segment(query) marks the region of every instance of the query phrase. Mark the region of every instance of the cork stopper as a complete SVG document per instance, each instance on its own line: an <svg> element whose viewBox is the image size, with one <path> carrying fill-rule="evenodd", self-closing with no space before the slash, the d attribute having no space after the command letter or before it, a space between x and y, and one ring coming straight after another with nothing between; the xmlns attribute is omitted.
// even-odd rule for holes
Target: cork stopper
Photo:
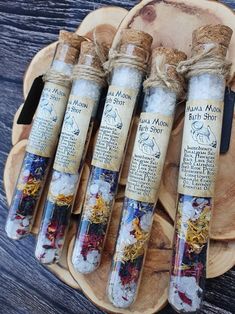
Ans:
<svg viewBox="0 0 235 314"><path fill-rule="evenodd" d="M203 26L197 29L193 32L192 39L192 54L193 56L200 53L204 51L207 44L216 44L216 48L215 49L219 56L225 57L232 37L233 32L232 29L227 26L220 24L216 25L209 25Z"/></svg>
<svg viewBox="0 0 235 314"><path fill-rule="evenodd" d="M64 31L66 30L61 30L59 34L59 42L62 43L67 44L72 47L76 49L80 50L81 43L87 40L83 37L78 35L78 34L72 32Z"/></svg>
<svg viewBox="0 0 235 314"><path fill-rule="evenodd" d="M106 75L103 66L104 62L107 60L108 52L108 47L101 45L94 44L96 43L86 41L81 44L81 50L79 58L77 65L74 66L73 71L73 77L72 75L73 80L83 79L95 82L99 85L102 86L106 85Z"/></svg>
<svg viewBox="0 0 235 314"><path fill-rule="evenodd" d="M85 38L78 35L77 34L62 30L59 35L59 43L58 43L54 59L56 60L65 62L65 63L73 65L77 63L77 60L79 55L81 43L86 40Z"/></svg>
<svg viewBox="0 0 235 314"><path fill-rule="evenodd" d="M161 55L165 56L165 63L169 65L177 66L179 63L179 62L183 61L187 59L187 55L183 52L176 49L162 47L158 47L158 48L153 49L152 56L152 60L158 56Z"/></svg>
<svg viewBox="0 0 235 314"><path fill-rule="evenodd" d="M182 61L186 60L187 59L187 55L183 52L175 49L162 47L157 47L159 48L155 48L152 52L152 61L151 72L150 76L155 75L156 63L158 58L162 56L161 60L162 64L160 65L166 65L167 73L168 78L174 80L181 82L183 84L184 81L183 76L178 73L176 69L177 65Z"/></svg>
<svg viewBox="0 0 235 314"><path fill-rule="evenodd" d="M152 42L153 40L152 36L145 32L132 29L125 29L122 34L121 41L121 45L130 44L131 44L144 49L148 51L151 49Z"/></svg>
<svg viewBox="0 0 235 314"><path fill-rule="evenodd" d="M152 43L153 39L152 36L147 33L140 31L132 29L124 29L122 33L120 44L120 48L119 52L122 53L127 54L125 55L135 56L143 60L143 62L147 62L149 57Z"/></svg>
<svg viewBox="0 0 235 314"><path fill-rule="evenodd" d="M103 67L102 63L106 61L108 57L108 49L106 46L96 47L96 45L92 42L90 42L86 41L81 44L81 49L79 58L78 65L86 65L90 67L96 68L98 70L103 71ZM97 53L99 50L99 56Z"/></svg>

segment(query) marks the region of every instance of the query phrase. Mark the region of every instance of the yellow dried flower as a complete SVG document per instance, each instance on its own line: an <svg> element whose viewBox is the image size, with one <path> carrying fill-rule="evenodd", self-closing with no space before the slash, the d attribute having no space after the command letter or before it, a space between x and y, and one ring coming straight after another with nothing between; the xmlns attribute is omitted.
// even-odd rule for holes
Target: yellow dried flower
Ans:
<svg viewBox="0 0 235 314"><path fill-rule="evenodd" d="M133 231L134 235L137 240L142 240L144 238L144 234L141 229L139 225L139 218L135 218L132 222L133 227Z"/></svg>
<svg viewBox="0 0 235 314"><path fill-rule="evenodd" d="M96 224L107 223L107 222L109 215L109 208L102 197L103 196L99 196L96 201L96 204L90 208L89 208L87 212L85 212L84 216L88 218L91 222Z"/></svg>
<svg viewBox="0 0 235 314"><path fill-rule="evenodd" d="M192 252L194 252L198 254L202 251L203 247L207 244L209 236L209 225L211 213L211 209L210 206L205 206L198 219L194 221L193 222L190 218L187 222L186 230L184 232L182 229L182 209L183 208L179 207L179 217L177 225L177 230L180 238L185 238L185 239L187 243L190 247Z"/></svg>
<svg viewBox="0 0 235 314"><path fill-rule="evenodd" d="M23 194L30 196L34 196L37 195L41 187L41 181L38 181L34 179L30 179L26 184L19 184L17 187L18 189L23 191Z"/></svg>
<svg viewBox="0 0 235 314"><path fill-rule="evenodd" d="M73 195L70 195L66 196L62 194L59 194L57 198L56 197L56 202L58 205L59 206L68 206L72 205L73 199Z"/></svg>

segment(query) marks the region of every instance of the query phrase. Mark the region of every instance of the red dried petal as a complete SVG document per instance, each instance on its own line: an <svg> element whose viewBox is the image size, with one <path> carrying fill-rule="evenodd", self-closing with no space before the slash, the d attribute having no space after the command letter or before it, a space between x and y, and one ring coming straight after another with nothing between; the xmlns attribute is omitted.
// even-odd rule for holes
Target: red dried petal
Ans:
<svg viewBox="0 0 235 314"><path fill-rule="evenodd" d="M17 229L16 233L17 231L17 234L22 235L24 235L28 232L25 230L21 229Z"/></svg>
<svg viewBox="0 0 235 314"><path fill-rule="evenodd" d="M15 218L17 220L22 220L23 219L20 215L16 215Z"/></svg>
<svg viewBox="0 0 235 314"><path fill-rule="evenodd" d="M127 270L127 271L124 276L120 274L121 281L123 285L129 284L129 283L133 282L137 282L137 281L139 277L139 271L136 266L134 266L128 265Z"/></svg>
<svg viewBox="0 0 235 314"><path fill-rule="evenodd" d="M121 277L122 286L123 284L124 286L130 283L131 283L132 279L130 275L123 277Z"/></svg>
<svg viewBox="0 0 235 314"><path fill-rule="evenodd" d="M192 305L192 300L187 297L185 293L178 291L179 296L182 301L190 306Z"/></svg>
<svg viewBox="0 0 235 314"><path fill-rule="evenodd" d="M84 258L86 258L89 251L95 250L99 250L100 247L103 242L104 238L104 235L99 235L99 236L92 234L84 234L81 240L82 244L82 248L81 253L82 254Z"/></svg>

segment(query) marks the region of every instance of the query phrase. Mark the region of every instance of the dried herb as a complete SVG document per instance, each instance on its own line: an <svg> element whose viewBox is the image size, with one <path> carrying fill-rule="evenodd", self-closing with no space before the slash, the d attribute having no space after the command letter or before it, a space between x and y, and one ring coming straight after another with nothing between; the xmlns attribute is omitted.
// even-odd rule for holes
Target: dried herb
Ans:
<svg viewBox="0 0 235 314"><path fill-rule="evenodd" d="M9 214L9 221L7 222L6 229L9 234L12 237L17 239L27 235L30 231L34 215L36 210L36 206L40 196L44 182L49 166L49 158L41 157L30 153L26 153L24 161L22 167L21 171L21 175L18 180L16 188L14 197L11 204Z"/></svg>
<svg viewBox="0 0 235 314"><path fill-rule="evenodd" d="M62 252L62 250L69 224L71 213L71 203L70 198L63 197L62 196L63 200L67 199L69 203L61 202L61 194L58 202L53 202L48 199L45 205L47 209L44 213L38 238L36 250L36 256L39 261L48 264L58 262L60 256Z"/></svg>
<svg viewBox="0 0 235 314"><path fill-rule="evenodd" d="M115 194L117 189L118 173L96 167L92 167L91 174L88 184L88 188L84 205L83 212L76 239L76 242L73 254L75 263L77 269L81 268L85 270L90 269L95 269L99 264L104 244L106 231L108 227Z"/></svg>
<svg viewBox="0 0 235 314"><path fill-rule="evenodd" d="M119 300L121 299L116 295L122 295L126 303L131 304L137 292L139 278L142 270L151 229L154 210L154 204L141 202L126 198L124 199L123 214L121 219L120 228L111 270L111 274L108 286L108 291L112 291Z"/></svg>

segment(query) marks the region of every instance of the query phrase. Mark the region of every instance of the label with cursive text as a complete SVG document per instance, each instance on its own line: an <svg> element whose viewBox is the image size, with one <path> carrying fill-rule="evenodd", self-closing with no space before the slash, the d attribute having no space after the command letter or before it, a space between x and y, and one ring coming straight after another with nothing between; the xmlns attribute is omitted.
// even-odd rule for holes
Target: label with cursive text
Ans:
<svg viewBox="0 0 235 314"><path fill-rule="evenodd" d="M173 116L168 116L157 113L142 113L140 117L140 121L139 123L130 166L125 194L128 198L143 202L154 203L157 201L158 193L165 159L173 121Z"/></svg>
<svg viewBox="0 0 235 314"><path fill-rule="evenodd" d="M75 95L71 95L68 104L65 116L58 146L54 163L53 168L58 171L73 174L77 174L80 166L88 133L89 126L91 119L92 111L95 103L94 99L86 97L80 97Z"/></svg>
<svg viewBox="0 0 235 314"><path fill-rule="evenodd" d="M29 138L26 150L27 152L44 157L52 157L54 154L58 140L58 138L66 107L69 95L70 89L50 82L46 82L45 86L42 93Z"/></svg>
<svg viewBox="0 0 235 314"><path fill-rule="evenodd" d="M101 168L114 171L119 171L121 166L129 130L131 123L132 117L136 102L138 91L133 89L129 89L121 87L110 86L108 92L105 105L101 123L96 144L92 162L92 165Z"/></svg>
<svg viewBox="0 0 235 314"><path fill-rule="evenodd" d="M213 197L214 195L216 175L218 168L218 163L220 148L224 102L213 100L199 100L197 101L190 101L186 103L184 132L182 146L180 168L178 190L179 193L189 195L201 197Z"/></svg>

